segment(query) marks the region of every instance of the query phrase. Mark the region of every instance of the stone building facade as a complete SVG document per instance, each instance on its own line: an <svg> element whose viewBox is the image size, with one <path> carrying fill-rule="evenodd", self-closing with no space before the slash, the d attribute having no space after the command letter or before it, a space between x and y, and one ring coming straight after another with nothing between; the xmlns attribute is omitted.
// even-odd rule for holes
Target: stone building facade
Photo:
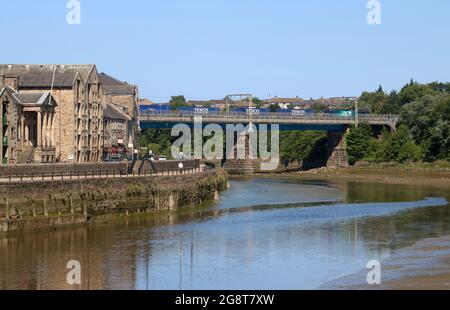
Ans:
<svg viewBox="0 0 450 310"><path fill-rule="evenodd" d="M56 152L54 131L55 125L55 116L56 102L50 92L25 94L18 93L9 87L3 87L0 91L0 99L1 103L0 110L2 117L0 137L0 147L1 164L5 165L22 164L34 162L43 163L48 163L56 161Z"/></svg>
<svg viewBox="0 0 450 310"><path fill-rule="evenodd" d="M127 120L126 125L126 133L123 139L123 143L127 149L133 150L137 145L138 126L139 108L138 102L139 102L137 86L128 84L128 83L121 81L105 73L100 73L99 76L102 86L102 99L105 107L109 106L110 114L116 114L118 108L123 112L119 114L125 114ZM111 119L110 123L114 124L118 115L116 115L115 119Z"/></svg>
<svg viewBox="0 0 450 310"><path fill-rule="evenodd" d="M21 95L41 94L46 93L50 94L55 102L51 114L46 112L36 119L36 123L51 123L50 135L46 132L44 136L45 141L49 140L48 134L51 138L55 152L52 160L60 162L80 163L101 161L104 142L103 114L106 105L102 97L103 91L98 72L95 65L0 65L0 89L8 86L10 90ZM36 143L29 143L34 155L35 162L43 162L38 158L50 156L46 148L39 148L40 135L36 133L38 137Z"/></svg>
<svg viewBox="0 0 450 310"><path fill-rule="evenodd" d="M121 109L121 107L112 104L108 104L104 112L104 126L105 130L104 153L104 160L110 160L112 155L121 155L131 157L133 154L133 148L128 148L130 125L132 122L132 118Z"/></svg>

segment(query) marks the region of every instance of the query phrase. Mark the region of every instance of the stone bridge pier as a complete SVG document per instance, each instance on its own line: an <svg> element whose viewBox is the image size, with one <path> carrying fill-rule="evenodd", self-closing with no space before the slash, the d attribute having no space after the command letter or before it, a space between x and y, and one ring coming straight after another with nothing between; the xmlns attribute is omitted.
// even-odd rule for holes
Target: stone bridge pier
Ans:
<svg viewBox="0 0 450 310"><path fill-rule="evenodd" d="M327 141L327 155L326 168L348 168L349 166L348 161L348 157L345 139L345 132L337 131L329 131L327 135L328 136Z"/></svg>
<svg viewBox="0 0 450 310"><path fill-rule="evenodd" d="M229 174L236 175L247 175L255 173L257 164L257 160L250 158L251 150L251 146L248 132L243 132L238 136L236 133L234 140L234 146L233 150L227 152L226 145L224 150L225 158L222 162L222 166ZM245 143L245 158L242 158L239 154L237 146L238 142Z"/></svg>
<svg viewBox="0 0 450 310"><path fill-rule="evenodd" d="M228 153L224 149L224 154L226 154L226 158L222 162L222 166L229 174L236 175L247 175L255 173L259 161L250 158L250 146L248 133L242 133L239 137L235 137L235 147L232 151ZM349 168L348 158L345 140L345 131L329 131L327 134L327 142L324 156L319 159L313 159L313 163L304 164L304 169L309 169L322 167L333 168ZM245 142L245 159L238 156L237 143L238 141Z"/></svg>

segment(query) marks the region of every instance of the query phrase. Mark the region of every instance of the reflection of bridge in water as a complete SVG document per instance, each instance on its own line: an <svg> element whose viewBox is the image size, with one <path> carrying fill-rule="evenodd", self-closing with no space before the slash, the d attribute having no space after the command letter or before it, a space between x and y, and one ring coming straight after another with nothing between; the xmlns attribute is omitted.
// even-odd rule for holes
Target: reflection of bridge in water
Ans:
<svg viewBox="0 0 450 310"><path fill-rule="evenodd" d="M253 123L255 126L277 124L281 130L309 130L326 131L328 135L326 159L313 163L311 167L321 166L325 165L329 167L347 167L348 163L345 142L343 136L347 129L351 126L363 123L380 128L387 127L394 131L399 118L395 115L385 115L349 113L349 115L345 115L329 113L289 113L277 112L271 113L267 112L259 113L252 112L253 110L247 110L247 113L237 112L211 112L201 110L200 113L195 111L148 111L140 115L140 125L141 129L171 128L177 124L184 124L192 126L200 115L203 126L210 124L220 124L223 128L227 124L245 124ZM249 160L242 161L228 160L224 163L231 163L232 170L238 172L255 170L254 164L249 166Z"/></svg>

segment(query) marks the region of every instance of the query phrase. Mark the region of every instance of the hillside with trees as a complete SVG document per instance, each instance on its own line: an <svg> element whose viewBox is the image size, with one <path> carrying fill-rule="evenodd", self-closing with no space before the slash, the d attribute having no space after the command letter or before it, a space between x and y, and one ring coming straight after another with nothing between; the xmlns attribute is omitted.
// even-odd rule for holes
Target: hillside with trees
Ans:
<svg viewBox="0 0 450 310"><path fill-rule="evenodd" d="M398 91L393 91L386 95L381 86L374 92L364 92L359 99L360 107L370 113L387 113L400 115L400 120L397 130L393 133L383 130L381 137L376 137L369 126L363 124L357 128L352 128L346 137L350 164L363 160L374 162L395 162L416 161L433 162L439 160L450 161L450 83L438 83L422 84L412 81Z"/></svg>

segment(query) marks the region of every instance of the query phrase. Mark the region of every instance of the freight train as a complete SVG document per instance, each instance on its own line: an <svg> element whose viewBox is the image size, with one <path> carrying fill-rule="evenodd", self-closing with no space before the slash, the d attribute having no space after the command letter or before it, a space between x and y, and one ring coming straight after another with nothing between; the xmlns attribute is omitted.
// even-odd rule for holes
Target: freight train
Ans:
<svg viewBox="0 0 450 310"><path fill-rule="evenodd" d="M140 114L157 113L166 113L170 112L175 113L186 114L209 115L217 114L223 111L219 108L211 107L182 107L174 108L169 105L149 105L145 106L140 106ZM279 109L275 112L282 114L301 117L316 113L338 116L339 117L354 117L355 115L354 110L325 110L318 112L311 109ZM275 111L272 111L268 108L231 107L229 111L234 114L245 114L262 115Z"/></svg>

